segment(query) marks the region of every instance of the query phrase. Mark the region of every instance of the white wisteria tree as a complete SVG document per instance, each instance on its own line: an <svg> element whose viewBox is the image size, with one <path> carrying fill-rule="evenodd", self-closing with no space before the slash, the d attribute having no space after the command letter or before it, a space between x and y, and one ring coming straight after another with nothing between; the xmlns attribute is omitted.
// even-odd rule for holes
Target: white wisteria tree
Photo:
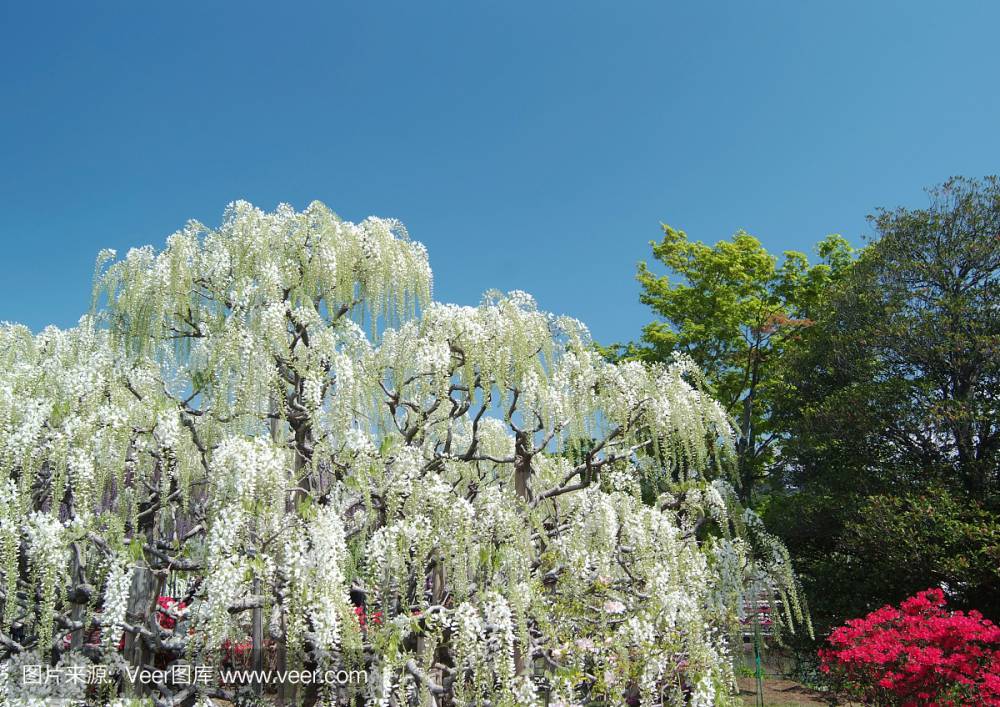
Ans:
<svg viewBox="0 0 1000 707"><path fill-rule="evenodd" d="M683 357L669 365L611 364L596 354L582 323L540 312L525 293L489 294L475 308L433 303L427 252L397 222L375 218L351 224L316 202L300 213L285 205L270 214L241 201L231 205L217 231L192 222L157 251L150 247L100 255L91 312L72 330L0 327L0 661L0 688L10 703L56 695L103 704L125 698L172 706L220 698L245 702L277 698L290 703L413 705L726 704L733 682L731 647L745 597L765 591L783 600L786 627L801 618L786 553L737 502L723 475L733 430L719 406L692 384L698 374ZM179 680L178 666L218 666L228 661L254 668L348 673L359 679L274 685L273 678ZM25 665L100 666L108 675L96 684L25 685ZM143 667L169 669L145 685L128 672Z"/></svg>

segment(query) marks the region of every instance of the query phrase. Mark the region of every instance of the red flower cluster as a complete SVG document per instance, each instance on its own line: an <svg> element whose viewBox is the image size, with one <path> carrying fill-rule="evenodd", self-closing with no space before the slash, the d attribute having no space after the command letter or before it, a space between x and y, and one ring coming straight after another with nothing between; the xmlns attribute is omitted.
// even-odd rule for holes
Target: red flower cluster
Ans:
<svg viewBox="0 0 1000 707"><path fill-rule="evenodd" d="M178 614L186 608L186 603L172 597L162 595L158 597L157 620L160 627L166 629L171 630L175 628Z"/></svg>
<svg viewBox="0 0 1000 707"><path fill-rule="evenodd" d="M363 606L354 606L354 612L357 618L359 625L362 629L366 629L366 623L371 623L377 625L381 625L382 621L382 613L381 611L368 614L366 619L365 610Z"/></svg>
<svg viewBox="0 0 1000 707"><path fill-rule="evenodd" d="M249 668L253 645L252 640L234 641L227 639L220 646L222 657L222 664L227 667L236 667Z"/></svg>
<svg viewBox="0 0 1000 707"><path fill-rule="evenodd" d="M944 595L940 589L929 589L903 601L899 608L886 606L834 630L828 638L829 648L820 650L821 670L837 678L849 694L867 703L898 705L905 707L956 707L960 705L984 705L1000 707L1000 629L977 612L946 611Z"/></svg>

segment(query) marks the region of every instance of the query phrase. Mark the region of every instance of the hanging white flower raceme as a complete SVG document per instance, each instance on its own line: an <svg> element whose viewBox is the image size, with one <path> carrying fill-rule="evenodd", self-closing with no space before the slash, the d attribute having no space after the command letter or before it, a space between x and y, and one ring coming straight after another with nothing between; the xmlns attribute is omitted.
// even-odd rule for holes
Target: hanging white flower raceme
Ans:
<svg viewBox="0 0 1000 707"><path fill-rule="evenodd" d="M249 587L246 555L240 552L240 535L245 523L245 514L238 504L231 504L219 512L209 532L206 556L208 572L205 576L202 592L203 600L195 604L192 617L198 630L196 636L198 643L207 649L217 649L226 639L243 638L237 632L229 609L248 593Z"/></svg>
<svg viewBox="0 0 1000 707"><path fill-rule="evenodd" d="M0 484L0 569L3 575L3 589L5 597L15 596L17 588L21 531L19 519L20 515L18 492L13 480L8 479L5 483ZM0 621L0 630L7 631L12 623L17 606L16 602L6 601Z"/></svg>
<svg viewBox="0 0 1000 707"><path fill-rule="evenodd" d="M65 560L64 529L61 523L50 515L36 510L29 516L26 529L28 553L28 559L40 590L41 598L39 609L39 643L43 653L48 653L53 634L53 623L56 607L56 594L65 570Z"/></svg>
<svg viewBox="0 0 1000 707"><path fill-rule="evenodd" d="M246 504L263 498L273 503L283 502L287 475L286 465L280 451L266 438L244 439L234 437L223 440L214 451L210 467L213 483L217 484L220 492L218 497L227 508L234 499Z"/></svg>
<svg viewBox="0 0 1000 707"><path fill-rule="evenodd" d="M101 615L102 632L101 636L102 642L106 650L115 650L121 638L126 620L131 579L131 568L125 557L113 557L110 561L110 566L105 585L103 607Z"/></svg>
<svg viewBox="0 0 1000 707"><path fill-rule="evenodd" d="M316 644L325 650L332 650L340 645L342 629L341 622L348 613L348 600L344 567L347 552L344 535L344 525L338 510L328 505L319 508L314 519L308 523L306 531L309 542L309 547L303 559L302 591L304 604L315 635Z"/></svg>
<svg viewBox="0 0 1000 707"><path fill-rule="evenodd" d="M92 500L96 478L94 462L83 449L74 449L69 454L67 462L71 486L74 494L84 508L89 507Z"/></svg>
<svg viewBox="0 0 1000 707"><path fill-rule="evenodd" d="M176 411L166 411L158 415L154 435L161 446L165 448L173 448L177 446L179 440L180 430L180 420Z"/></svg>

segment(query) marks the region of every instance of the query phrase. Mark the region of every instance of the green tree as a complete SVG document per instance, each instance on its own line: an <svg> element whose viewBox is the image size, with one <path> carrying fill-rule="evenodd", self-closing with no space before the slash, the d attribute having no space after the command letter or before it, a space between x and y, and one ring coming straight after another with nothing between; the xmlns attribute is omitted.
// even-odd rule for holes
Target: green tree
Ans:
<svg viewBox="0 0 1000 707"><path fill-rule="evenodd" d="M831 235L818 244L819 263L811 265L803 252L785 251L780 262L762 246L759 240L743 231L712 246L690 240L684 232L663 224L664 236L660 242L651 242L654 257L669 270L666 275L655 274L645 262L639 264L637 277L642 287L641 301L651 307L658 319L645 326L640 342L614 348L617 356L652 361L667 361L677 352L687 353L703 371L709 387L737 426L736 464L738 489L742 502L752 502L757 485L762 481L784 431L771 422L772 399L782 354L812 322L815 310L829 284L847 270L854 257L852 247L841 236Z"/></svg>
<svg viewBox="0 0 1000 707"><path fill-rule="evenodd" d="M797 558L819 626L854 615L933 584L944 583L954 592L956 601L1000 616L997 529L1000 525L997 472L1000 467L1000 259L1000 184L994 177L979 181L955 178L932 190L928 208L883 210L870 218L877 237L817 311L817 325L804 332L801 344L785 358L781 389L776 391L772 422L789 433L780 458L784 482L795 494L771 500L766 518Z"/></svg>

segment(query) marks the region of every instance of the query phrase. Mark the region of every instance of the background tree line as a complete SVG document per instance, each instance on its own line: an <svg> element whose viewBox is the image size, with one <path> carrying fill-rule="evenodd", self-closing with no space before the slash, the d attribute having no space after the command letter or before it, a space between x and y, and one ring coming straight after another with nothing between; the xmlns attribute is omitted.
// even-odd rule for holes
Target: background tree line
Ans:
<svg viewBox="0 0 1000 707"><path fill-rule="evenodd" d="M661 241L651 243L654 257L667 273L659 274L644 262L637 268L642 300L656 315L636 342L607 348L609 357L666 360L677 350L689 353L704 372L705 382L730 413L740 436L730 471L740 497L763 512L770 529L786 542L803 582L820 638L832 625L936 584L944 587L955 604L977 608L993 619L1000 618L1000 356L1000 181L990 176L980 181L956 177L928 191L929 205L920 209L879 210L869 218L873 233L866 246L856 250L841 236L829 236L817 244L818 261L811 263L803 252L768 253L757 239L742 231L710 247L665 224Z"/></svg>

